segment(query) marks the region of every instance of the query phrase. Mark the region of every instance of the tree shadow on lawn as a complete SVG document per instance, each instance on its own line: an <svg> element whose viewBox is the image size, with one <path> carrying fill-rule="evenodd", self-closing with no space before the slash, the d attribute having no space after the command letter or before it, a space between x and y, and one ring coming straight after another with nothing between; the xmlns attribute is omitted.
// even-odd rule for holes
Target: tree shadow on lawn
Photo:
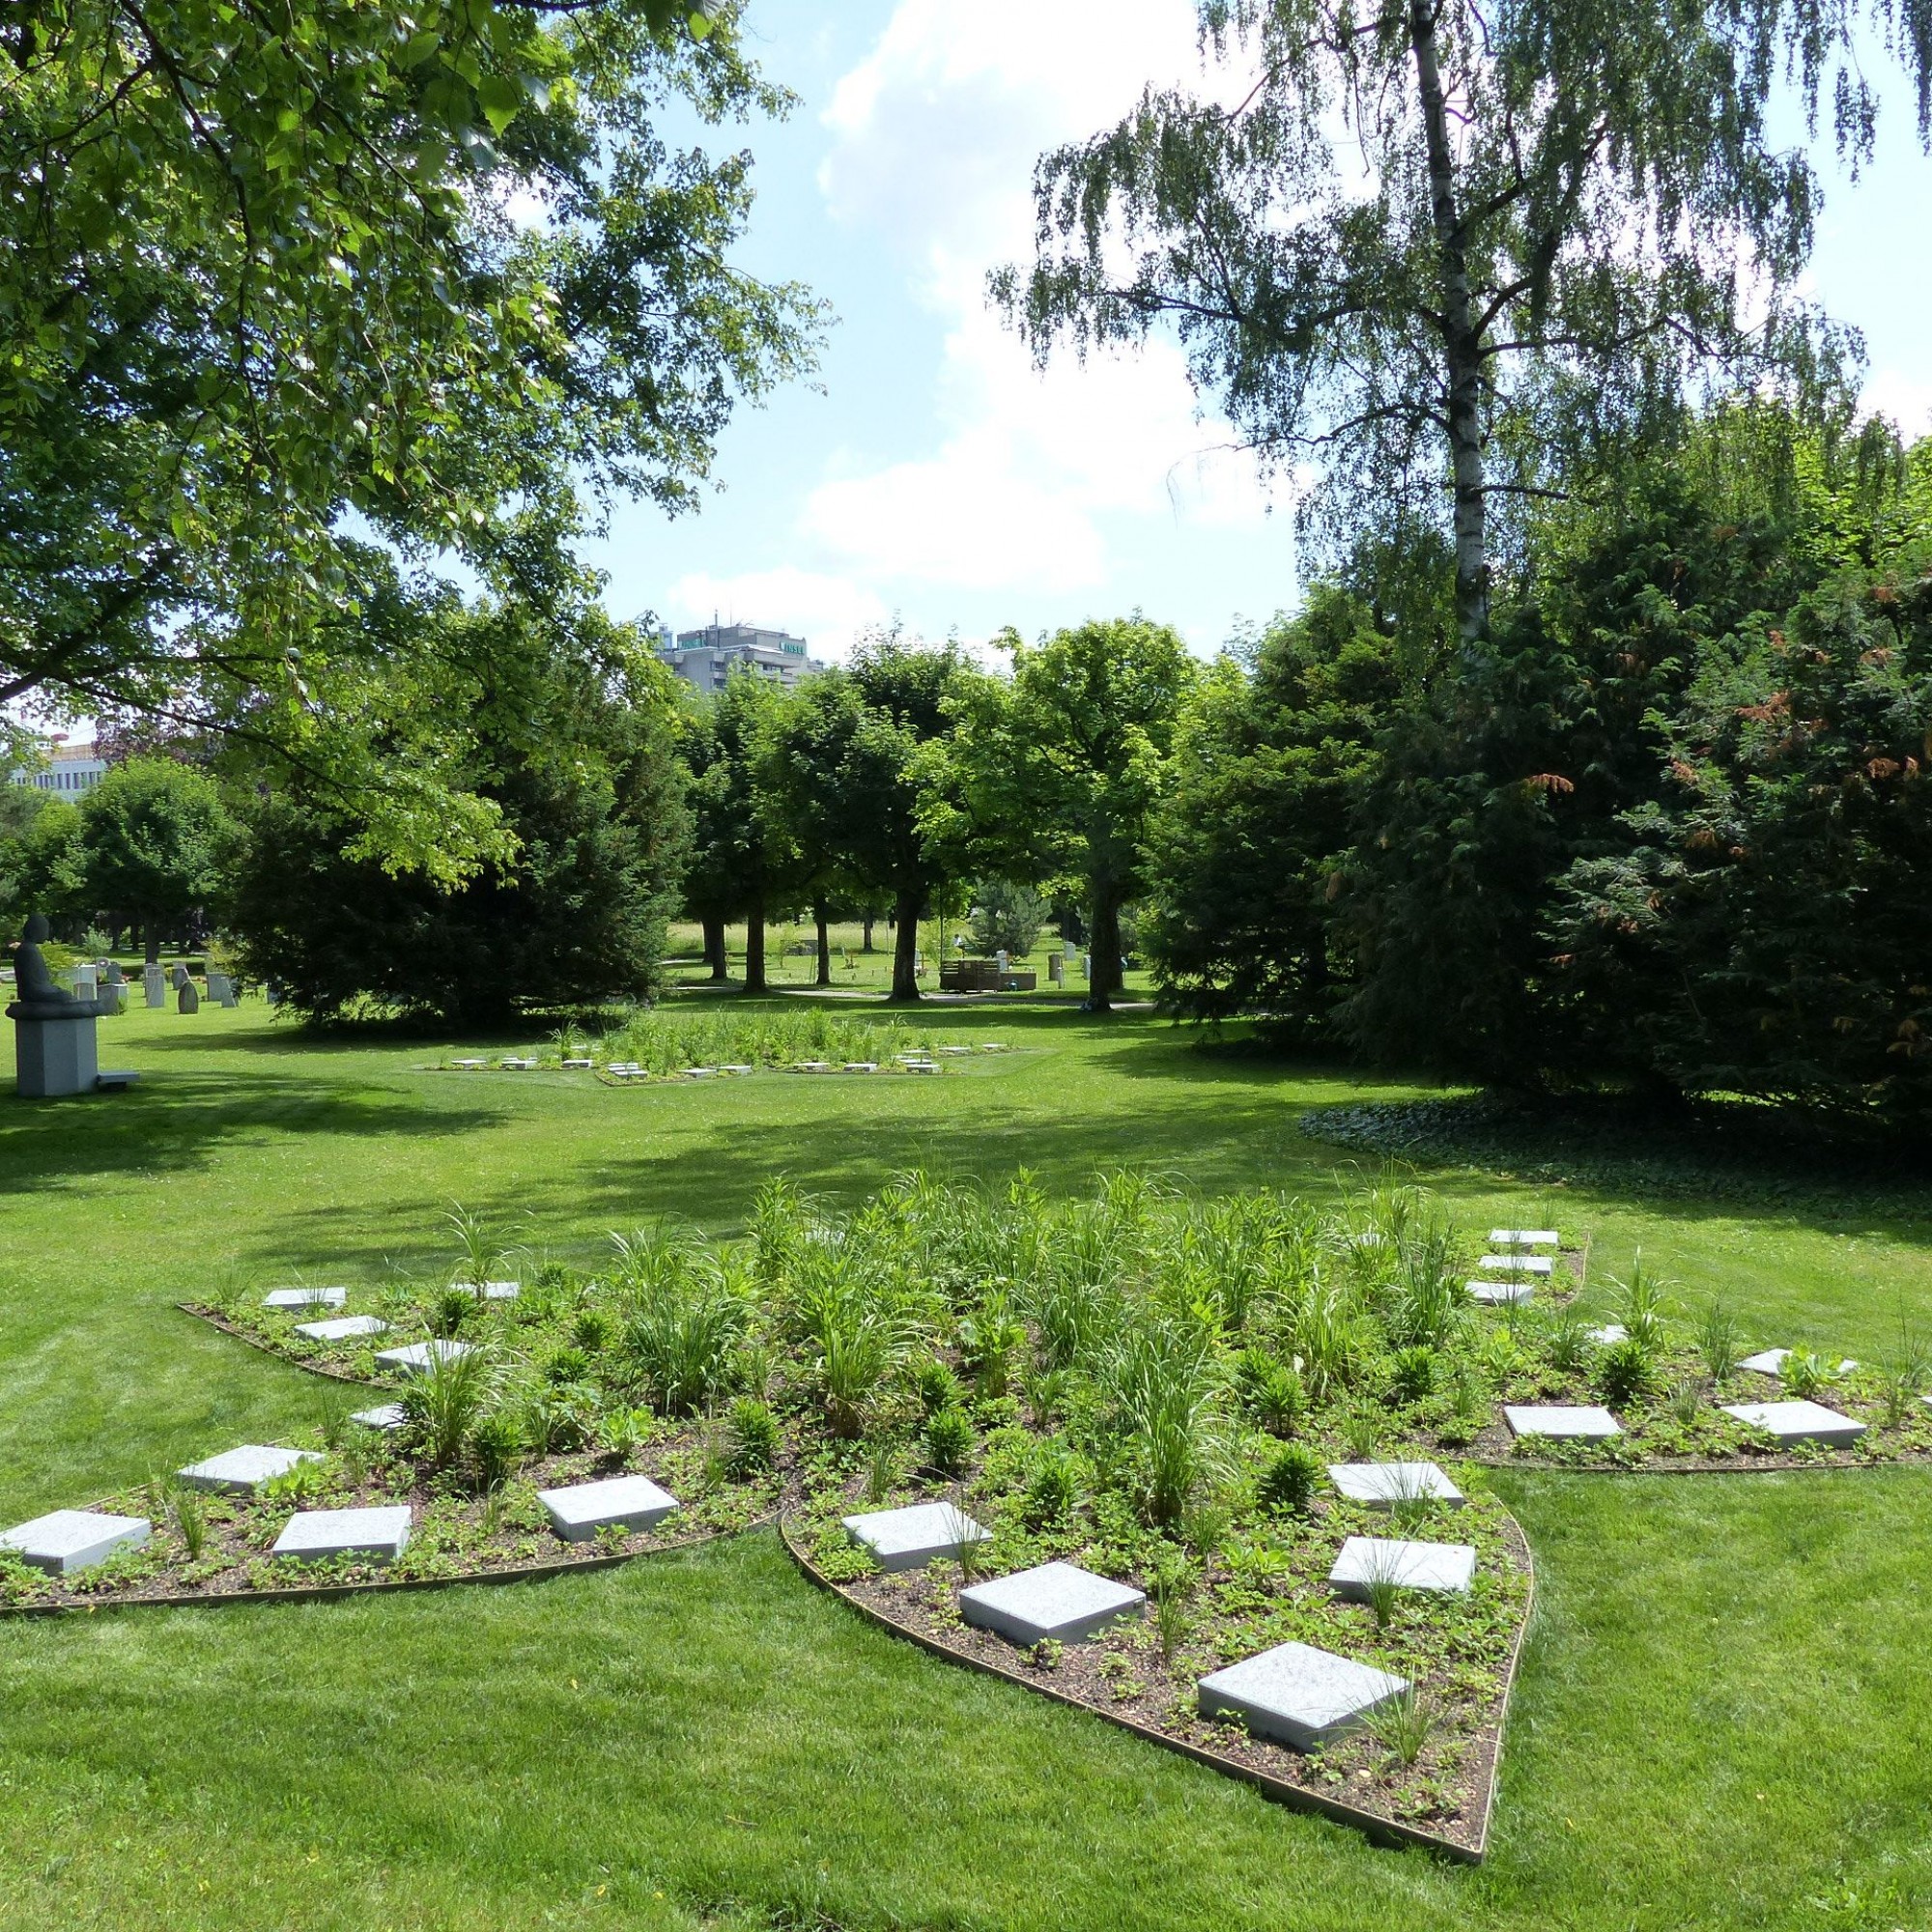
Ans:
<svg viewBox="0 0 1932 1932"><path fill-rule="evenodd" d="M360 1091L320 1090L313 1079L251 1075L244 1080L219 1075L177 1076L117 1095L77 1095L68 1099L0 1104L0 1192L27 1193L49 1183L113 1174L147 1176L188 1171L207 1165L223 1143L261 1132L374 1137L402 1134L446 1138L499 1125L509 1117L503 1110L476 1106L427 1112L416 1101Z"/></svg>

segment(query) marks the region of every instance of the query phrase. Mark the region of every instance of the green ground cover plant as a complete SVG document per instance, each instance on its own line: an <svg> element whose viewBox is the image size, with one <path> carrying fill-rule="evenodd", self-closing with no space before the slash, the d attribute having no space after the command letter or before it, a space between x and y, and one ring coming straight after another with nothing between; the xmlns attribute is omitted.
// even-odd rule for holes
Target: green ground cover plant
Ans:
<svg viewBox="0 0 1932 1932"><path fill-rule="evenodd" d="M0 1917L65 1927L666 1926L1049 1927L1422 1928L1422 1932L1916 1926L1932 1915L1923 1835L1932 1612L1918 1580L1932 1505L1915 1468L1616 1479L1503 1465L1482 1479L1522 1523L1537 1553L1537 1611L1517 1687L1489 1861L1475 1873L1391 1855L1019 1690L934 1663L810 1588L762 1533L525 1588L0 1624ZM1041 1001L946 1013L945 1029L1028 1045L944 1081L695 1083L630 1094L554 1073L477 1083L424 1072L419 1041L306 1038L247 1001L240 1012L135 1013L102 1024L102 1058L145 1072L122 1100L7 1107L0 1121L0 1517L10 1523L245 1440L283 1440L315 1424L316 1379L174 1312L219 1286L448 1277L447 1203L471 1203L500 1236L588 1269L609 1255L609 1234L672 1212L727 1240L770 1172L848 1209L912 1162L959 1179L1032 1167L1050 1200L1086 1192L1094 1171L1133 1160L1210 1194L1266 1185L1333 1206L1379 1167L1300 1131L1311 1108L1415 1099L1417 1089L1307 1062L1204 1056L1141 1015L1097 1022ZM1654 1188L1628 1167L1558 1184L1431 1155L1423 1174L1463 1226L1590 1228L1593 1282L1665 1255L1690 1316L1721 1294L1747 1349L1767 1340L1876 1362L1907 1319L1932 1321L1932 1212L1920 1188L1831 1171L1785 1191L1734 1185L1689 1144L1678 1185Z"/></svg>

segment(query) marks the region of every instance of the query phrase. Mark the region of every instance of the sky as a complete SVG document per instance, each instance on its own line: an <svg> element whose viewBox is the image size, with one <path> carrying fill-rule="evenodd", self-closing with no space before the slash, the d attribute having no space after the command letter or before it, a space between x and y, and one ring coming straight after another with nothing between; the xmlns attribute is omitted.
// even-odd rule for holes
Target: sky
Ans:
<svg viewBox="0 0 1932 1932"><path fill-rule="evenodd" d="M1043 373L985 301L986 270L1031 256L1031 171L1041 151L1110 126L1151 80L1202 84L1190 0L747 0L747 39L763 71L800 97L788 122L754 125L733 137L753 152L757 205L737 260L761 277L807 282L835 311L815 386L794 385L738 415L718 443L715 493L675 520L650 504L620 505L585 557L607 573L610 609L685 628L720 616L802 634L816 657L839 659L864 627L899 620L914 634L980 641L1009 623L1027 635L1135 609L1175 625L1203 653L1297 601L1291 514L1191 390L1172 341L1086 363L1058 355ZM1823 154L1826 201L1807 289L1867 342L1868 398L1915 434L1932 430L1932 251L1912 242L1932 193L1932 161L1918 147L1902 85L1885 102L1877 160L1855 185Z"/></svg>

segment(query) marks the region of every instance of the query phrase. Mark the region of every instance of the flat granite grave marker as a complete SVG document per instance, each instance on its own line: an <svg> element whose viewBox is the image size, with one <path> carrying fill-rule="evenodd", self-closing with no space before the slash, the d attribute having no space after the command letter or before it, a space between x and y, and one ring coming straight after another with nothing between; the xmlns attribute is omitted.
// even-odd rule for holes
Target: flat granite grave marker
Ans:
<svg viewBox="0 0 1932 1932"><path fill-rule="evenodd" d="M389 1404L352 1413L350 1420L362 1427L379 1432L389 1432L402 1427L407 1418L407 1412L402 1403Z"/></svg>
<svg viewBox="0 0 1932 1932"><path fill-rule="evenodd" d="M146 1546L153 1530L149 1520L91 1511L59 1510L0 1532L0 1548L10 1549L28 1565L58 1577L95 1566L122 1548L137 1549Z"/></svg>
<svg viewBox="0 0 1932 1932"><path fill-rule="evenodd" d="M470 1352L470 1345L451 1339L435 1338L430 1340L378 1352L374 1358L378 1365L408 1375L425 1374L433 1362L451 1362Z"/></svg>
<svg viewBox="0 0 1932 1932"><path fill-rule="evenodd" d="M1201 1679L1198 1686L1198 1707L1204 1719L1228 1714L1241 1717L1251 1734L1277 1739L1303 1752L1314 1750L1358 1725L1382 1705L1409 1690L1408 1680L1299 1642L1284 1643Z"/></svg>
<svg viewBox="0 0 1932 1932"><path fill-rule="evenodd" d="M1605 1347L1627 1339L1627 1330L1622 1323L1608 1323L1587 1330L1590 1341Z"/></svg>
<svg viewBox="0 0 1932 1932"><path fill-rule="evenodd" d="M1478 1264L1483 1269L1546 1276L1552 1274L1554 1264L1550 1258L1525 1255L1484 1255Z"/></svg>
<svg viewBox="0 0 1932 1932"><path fill-rule="evenodd" d="M1765 1431L1782 1443L1810 1441L1829 1446L1849 1446L1866 1432L1867 1425L1806 1399L1759 1404L1724 1405L1724 1411L1745 1424Z"/></svg>
<svg viewBox="0 0 1932 1932"><path fill-rule="evenodd" d="M853 1540L868 1549L884 1571L891 1573L917 1568L938 1559L956 1560L962 1544L989 1541L992 1533L950 1503L928 1503L843 1518L841 1523Z"/></svg>
<svg viewBox="0 0 1932 1932"><path fill-rule="evenodd" d="M318 1452L250 1444L237 1448L177 1470L177 1479L193 1489L239 1493L251 1493L304 1463L325 1460Z"/></svg>
<svg viewBox="0 0 1932 1932"><path fill-rule="evenodd" d="M1439 1593L1465 1594L1471 1587L1476 1558L1475 1547L1351 1536L1346 1540L1328 1577L1333 1594L1348 1601L1370 1602L1372 1583L1384 1578L1402 1588Z"/></svg>
<svg viewBox="0 0 1932 1932"><path fill-rule="evenodd" d="M649 1529L679 1509L677 1500L649 1479L635 1474L538 1492L538 1497L556 1534L567 1542L590 1541L603 1528Z"/></svg>
<svg viewBox="0 0 1932 1932"><path fill-rule="evenodd" d="M1535 1284L1527 1282L1502 1282L1492 1280L1481 1280L1465 1283L1466 1291L1473 1300L1486 1305L1509 1305L1528 1302L1535 1297Z"/></svg>
<svg viewBox="0 0 1932 1932"><path fill-rule="evenodd" d="M1505 1247L1560 1246L1559 1232L1552 1230L1498 1230L1491 1231L1489 1238L1492 1245Z"/></svg>
<svg viewBox="0 0 1932 1932"><path fill-rule="evenodd" d="M1741 1369L1775 1378L1779 1376L1782 1364L1792 1352L1789 1349L1776 1348L1761 1351L1740 1360L1737 1366Z"/></svg>
<svg viewBox="0 0 1932 1932"><path fill-rule="evenodd" d="M1082 1642L1118 1620L1136 1612L1145 1602L1144 1592L1062 1561L1054 1561L962 1590L958 1601L964 1622L992 1632L1023 1646L1048 1639L1065 1642Z"/></svg>
<svg viewBox="0 0 1932 1932"><path fill-rule="evenodd" d="M297 1324L294 1333L308 1339L325 1342L330 1342L387 1332L389 1324L374 1315L362 1314L311 1322Z"/></svg>
<svg viewBox="0 0 1932 1932"><path fill-rule="evenodd" d="M349 1289L271 1289L261 1299L264 1308L339 1308L351 1297Z"/></svg>
<svg viewBox="0 0 1932 1932"><path fill-rule="evenodd" d="M517 1299L522 1292L520 1283L513 1281L487 1281L481 1285L481 1295L484 1300L497 1302ZM475 1296L478 1293L478 1286L473 1282L465 1281L452 1284L454 1290Z"/></svg>
<svg viewBox="0 0 1932 1932"><path fill-rule="evenodd" d="M302 1560L321 1560L348 1556L382 1564L401 1557L410 1540L413 1513L408 1505L302 1511L293 1516L272 1547L272 1555Z"/></svg>
<svg viewBox="0 0 1932 1932"><path fill-rule="evenodd" d="M1606 1439L1622 1433L1609 1409L1594 1406L1505 1406L1504 1414L1514 1435L1584 1440Z"/></svg>
<svg viewBox="0 0 1932 1932"><path fill-rule="evenodd" d="M1329 1465L1328 1473L1338 1492L1348 1500L1373 1507L1392 1507L1398 1504L1425 1499L1450 1506L1462 1506L1466 1499L1435 1462L1414 1463L1370 1463Z"/></svg>

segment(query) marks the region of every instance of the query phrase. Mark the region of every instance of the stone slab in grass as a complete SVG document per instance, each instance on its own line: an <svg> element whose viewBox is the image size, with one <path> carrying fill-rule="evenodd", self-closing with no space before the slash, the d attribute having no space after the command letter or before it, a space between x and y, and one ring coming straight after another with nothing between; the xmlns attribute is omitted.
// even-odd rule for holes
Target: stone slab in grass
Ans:
<svg viewBox="0 0 1932 1932"><path fill-rule="evenodd" d="M754 1070L753 1065L747 1064L727 1064L721 1066L720 1070L725 1074L736 1075L748 1074Z"/></svg>
<svg viewBox="0 0 1932 1932"><path fill-rule="evenodd" d="M1403 1588L1445 1594L1466 1594L1471 1587L1476 1560L1475 1547L1392 1539L1351 1537L1346 1540L1327 1579L1334 1594L1349 1601L1370 1602L1372 1583L1383 1578Z"/></svg>
<svg viewBox="0 0 1932 1932"><path fill-rule="evenodd" d="M878 1070L878 1063L868 1062L852 1062L845 1064L844 1070L850 1073L871 1073Z"/></svg>
<svg viewBox="0 0 1932 1932"><path fill-rule="evenodd" d="M249 1494L305 1463L325 1460L318 1452L252 1444L244 1445L186 1466L176 1472L180 1482L198 1490Z"/></svg>
<svg viewBox="0 0 1932 1932"><path fill-rule="evenodd" d="M1526 1255L1484 1255L1478 1264L1484 1269L1498 1272L1511 1272L1546 1276L1552 1273L1554 1264L1551 1258Z"/></svg>
<svg viewBox="0 0 1932 1932"><path fill-rule="evenodd" d="M1594 1406L1506 1406L1503 1413L1514 1435L1572 1440L1608 1439L1622 1433L1615 1419L1607 1408Z"/></svg>
<svg viewBox="0 0 1932 1932"><path fill-rule="evenodd" d="M649 1529L680 1508L678 1501L656 1484L641 1476L623 1476L539 1492L538 1496L557 1536L568 1542L589 1541L603 1528Z"/></svg>
<svg viewBox="0 0 1932 1932"><path fill-rule="evenodd" d="M833 1070L831 1063L820 1061L809 1061L795 1064L793 1070L807 1073L829 1072Z"/></svg>
<svg viewBox="0 0 1932 1932"><path fill-rule="evenodd" d="M1068 1562L1054 1561L968 1588L959 1597L960 1613L967 1624L991 1631L1020 1645L1032 1645L1047 1639L1068 1642L1082 1642L1118 1620L1137 1612L1145 1601L1145 1592L1095 1575Z"/></svg>
<svg viewBox="0 0 1932 1932"><path fill-rule="evenodd" d="M962 1544L988 1541L991 1533L951 1503L931 1503L844 1517L841 1523L853 1540L868 1549L883 1570L890 1573L918 1568L937 1559L956 1560Z"/></svg>
<svg viewBox="0 0 1932 1932"><path fill-rule="evenodd" d="M1298 1642L1290 1641L1200 1679L1197 1692L1200 1714L1207 1719L1229 1714L1242 1719L1251 1734L1279 1740L1301 1751L1313 1751L1361 1723L1375 1711L1410 1689L1406 1679Z"/></svg>
<svg viewBox="0 0 1932 1932"><path fill-rule="evenodd" d="M1741 1369L1776 1378L1780 1374L1782 1364L1792 1352L1789 1349L1776 1348L1764 1350L1740 1360L1737 1366Z"/></svg>
<svg viewBox="0 0 1932 1932"><path fill-rule="evenodd" d="M485 1061L479 1058L455 1059L451 1064L454 1068L462 1070L480 1070L485 1066Z"/></svg>
<svg viewBox="0 0 1932 1932"><path fill-rule="evenodd" d="M1608 1323L1589 1329L1587 1333L1590 1340L1602 1346L1607 1346L1627 1340L1627 1330L1622 1323Z"/></svg>
<svg viewBox="0 0 1932 1932"><path fill-rule="evenodd" d="M1829 1446L1848 1446L1865 1433L1867 1425L1806 1399L1758 1404L1726 1405L1723 1411L1747 1425L1766 1432L1782 1443L1814 1442Z"/></svg>
<svg viewBox="0 0 1932 1932"><path fill-rule="evenodd" d="M1560 1246L1559 1232L1552 1230L1492 1230L1489 1238L1492 1245L1509 1247Z"/></svg>
<svg viewBox="0 0 1932 1932"><path fill-rule="evenodd" d="M273 1310L294 1310L314 1307L341 1308L347 1301L347 1289L342 1287L286 1288L272 1291L264 1297L262 1307Z"/></svg>
<svg viewBox="0 0 1932 1932"><path fill-rule="evenodd" d="M520 1283L512 1281L489 1281L481 1284L481 1295L485 1301L505 1301L517 1299L521 1292ZM458 1291L474 1295L478 1294L478 1285L472 1282L457 1282L452 1285Z"/></svg>
<svg viewBox="0 0 1932 1932"><path fill-rule="evenodd" d="M1328 1473L1338 1492L1348 1500L1373 1507L1391 1507L1397 1504L1425 1499L1450 1506L1462 1506L1466 1499L1435 1462L1414 1463L1369 1463L1330 1465Z"/></svg>
<svg viewBox="0 0 1932 1932"><path fill-rule="evenodd" d="M470 1352L470 1345L453 1339L434 1338L428 1341L408 1345L376 1353L375 1360L378 1365L407 1375L423 1374L436 1361L446 1362L458 1359Z"/></svg>
<svg viewBox="0 0 1932 1932"><path fill-rule="evenodd" d="M384 1405L352 1413L350 1420L362 1427L379 1432L388 1432L402 1427L408 1416L402 1404Z"/></svg>
<svg viewBox="0 0 1932 1932"><path fill-rule="evenodd" d="M325 1342L333 1342L387 1332L389 1324L373 1315L364 1314L298 1324L293 1332L309 1339Z"/></svg>
<svg viewBox="0 0 1932 1932"><path fill-rule="evenodd" d="M272 1555L311 1561L346 1557L380 1563L393 1562L403 1554L410 1538L413 1514L408 1505L302 1511L290 1518L272 1548Z"/></svg>
<svg viewBox="0 0 1932 1932"><path fill-rule="evenodd" d="M1535 1284L1527 1282L1506 1282L1491 1280L1479 1280L1466 1283L1466 1290L1472 1299L1485 1305L1506 1305L1525 1303L1533 1299L1535 1294Z"/></svg>
<svg viewBox="0 0 1932 1932"><path fill-rule="evenodd" d="M59 1510L0 1532L0 1548L11 1550L24 1562L50 1575L62 1576L97 1565L119 1550L143 1548L150 1540L152 1526L149 1520L90 1511Z"/></svg>

